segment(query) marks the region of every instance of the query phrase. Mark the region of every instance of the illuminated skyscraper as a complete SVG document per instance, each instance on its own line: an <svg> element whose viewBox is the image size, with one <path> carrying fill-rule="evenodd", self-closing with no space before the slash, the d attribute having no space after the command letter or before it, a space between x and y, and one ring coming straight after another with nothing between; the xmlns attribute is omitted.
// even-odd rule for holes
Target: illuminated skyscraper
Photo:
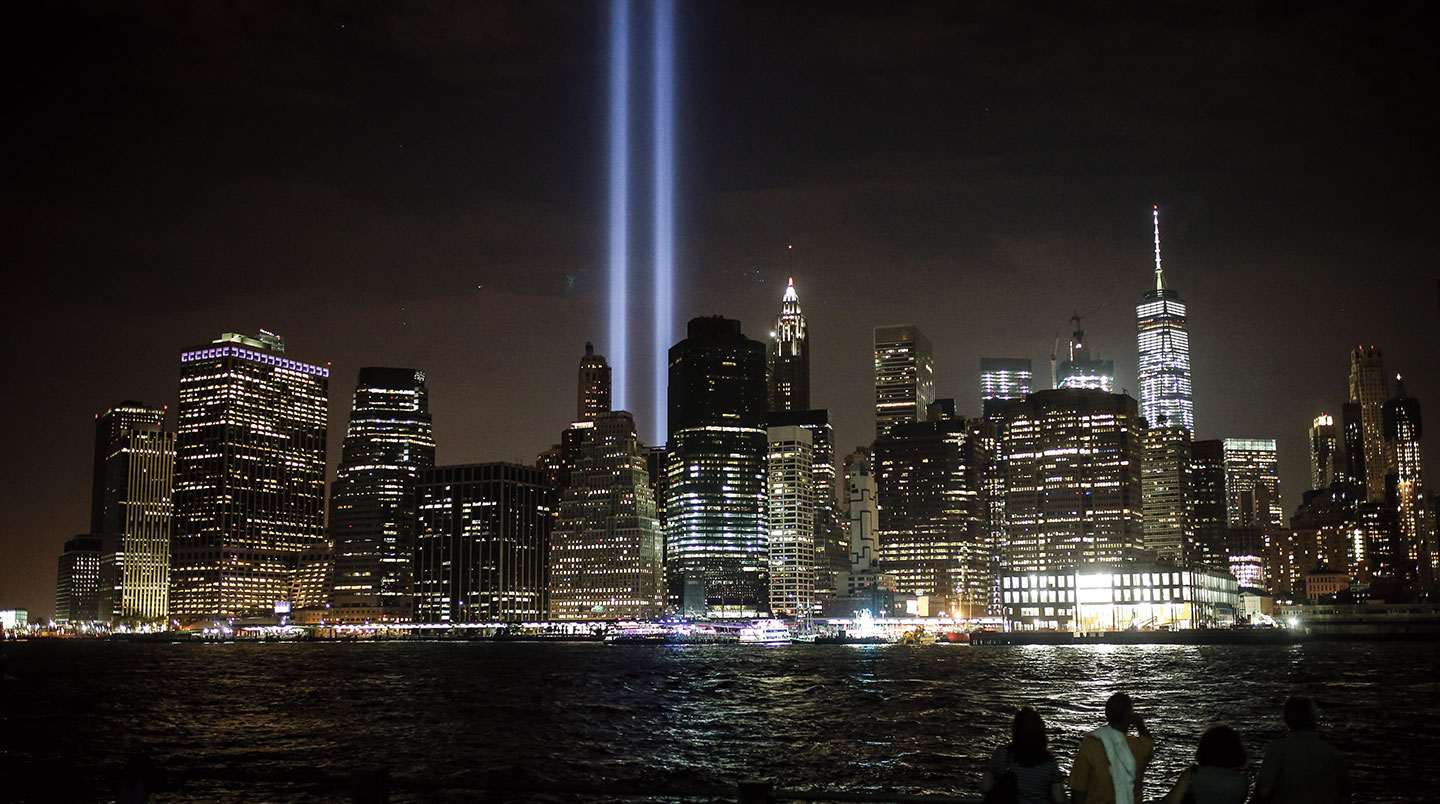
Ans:
<svg viewBox="0 0 1440 804"><path fill-rule="evenodd" d="M585 346L585 355L579 364L576 421L592 421L600 415L611 410L611 369L604 356L594 353L593 343L587 342Z"/></svg>
<svg viewBox="0 0 1440 804"><path fill-rule="evenodd" d="M286 358L283 339L262 330L259 339L228 333L208 345L181 354L170 604L171 617L230 616L272 612L276 602L288 600L299 553L323 539L329 368Z"/></svg>
<svg viewBox="0 0 1440 804"><path fill-rule="evenodd" d="M1396 514L1398 536L1407 571L1413 571L1421 583L1430 583L1435 578L1440 551L1436 545L1434 512L1428 510L1423 481L1421 444L1422 426L1420 401L1406 393L1402 380L1397 376L1396 394L1383 406L1383 427L1389 462L1393 469L1387 483L1391 490L1389 496Z"/></svg>
<svg viewBox="0 0 1440 804"><path fill-rule="evenodd" d="M816 514L813 437L811 431L798 425L769 427L767 431L769 446L767 465L768 477L766 496L769 531L768 547L770 586L770 609L773 614L805 618L813 612L815 597L816 546L814 521Z"/></svg>
<svg viewBox="0 0 1440 804"><path fill-rule="evenodd" d="M1196 548L1195 537L1190 521L1191 487L1191 441L1189 429L1178 426L1152 427L1144 432L1142 454L1142 490L1145 549L1156 553L1158 557L1181 563L1201 560L1202 556Z"/></svg>
<svg viewBox="0 0 1440 804"><path fill-rule="evenodd" d="M422 469L417 482L418 523L416 533L415 585L415 618L420 623L535 622L546 617L550 539L555 510L555 494L538 468L508 463L473 464Z"/></svg>
<svg viewBox="0 0 1440 804"><path fill-rule="evenodd" d="M1310 450L1311 488L1315 490L1328 488L1338 480L1339 442L1334 416L1327 414L1321 414L1313 419L1309 432Z"/></svg>
<svg viewBox="0 0 1440 804"><path fill-rule="evenodd" d="M1056 389L1096 390L1111 394L1114 384L1114 370L1113 361L1092 359L1078 314L1072 318L1075 326L1069 346L1069 355L1066 361L1061 362L1056 373Z"/></svg>
<svg viewBox="0 0 1440 804"><path fill-rule="evenodd" d="M342 456L331 491L329 531L333 549L334 573L330 592L334 618L342 620L408 621L413 613L413 573L416 518L415 497L418 474L434 465L435 447L424 372L409 368L364 367L359 370Z"/></svg>
<svg viewBox="0 0 1440 804"><path fill-rule="evenodd" d="M92 534L101 540L98 618L111 622L163 621L167 615L170 569L170 544L173 522L172 496L174 476L175 434L164 429L165 409L147 407L139 402L124 402L96 417L96 467L95 488L99 491L98 505L92 512Z"/></svg>
<svg viewBox="0 0 1440 804"><path fill-rule="evenodd" d="M1001 449L1006 472L1007 541L1002 559L1006 571L1041 571L1071 567L1084 563L1133 560L1143 544L1141 450L1138 409L1134 398L1095 390L1062 389L1032 393L1023 401L1008 406L1002 424Z"/></svg>
<svg viewBox="0 0 1440 804"><path fill-rule="evenodd" d="M560 503L559 516L551 536L549 617L556 620L656 619L665 613L665 590L663 570L663 534L656 516L656 504L647 466L647 452L638 440L632 415L624 411L600 413L580 441L578 459Z"/></svg>
<svg viewBox="0 0 1440 804"><path fill-rule="evenodd" d="M1261 530L1283 526L1283 512L1280 496L1275 439L1248 439L1226 438L1223 442L1226 494L1227 521L1230 528L1256 528Z"/></svg>
<svg viewBox="0 0 1440 804"><path fill-rule="evenodd" d="M901 325L876 327L874 331L876 430L877 438L885 436L896 423L923 420L928 406L935 400L933 355L930 342L915 325Z"/></svg>
<svg viewBox="0 0 1440 804"><path fill-rule="evenodd" d="M1032 382L1032 364L1029 358L980 358L982 412L987 418L995 415L1005 402L1022 399L1031 392Z"/></svg>
<svg viewBox="0 0 1440 804"><path fill-rule="evenodd" d="M768 530L765 494L767 475L765 346L742 335L739 322L717 316L691 319L686 337L669 351L669 437L665 487L666 562L672 600L687 612L705 611L714 616L751 616L768 608Z"/></svg>
<svg viewBox="0 0 1440 804"><path fill-rule="evenodd" d="M1181 426L1193 435L1194 427L1189 344L1188 340L1186 307L1174 290L1166 287L1162 269L1158 223L1158 206L1154 211L1155 285L1147 291L1136 309L1138 334L1138 356L1137 375L1141 416L1152 427Z"/></svg>
<svg viewBox="0 0 1440 804"><path fill-rule="evenodd" d="M992 579L980 447L966 420L954 416L936 417L932 421L895 423L888 435L875 441L874 462L881 516L878 529L880 565L895 579L895 591L927 600L920 613L929 615L982 616L988 612Z"/></svg>
<svg viewBox="0 0 1440 804"><path fill-rule="evenodd" d="M767 376L769 407L770 412L810 410L809 344L806 321L799 304L792 277L784 293L781 311L771 332L767 358Z"/></svg>
<svg viewBox="0 0 1440 804"><path fill-rule="evenodd" d="M1349 380L1349 401L1359 405L1366 493L1369 502L1385 502L1385 477L1388 471L1383 433L1383 407L1388 396L1386 377L1384 373L1382 355L1378 349L1357 347L1351 354L1351 368Z"/></svg>
<svg viewBox="0 0 1440 804"><path fill-rule="evenodd" d="M836 574L850 567L848 530L841 522L837 500L837 478L834 447L834 434L828 410L818 410L770 413L767 417L769 427L797 426L810 432L813 458L811 470L814 506L813 525L815 592L818 607L837 594Z"/></svg>
<svg viewBox="0 0 1440 804"><path fill-rule="evenodd" d="M101 539L95 536L81 535L67 541L58 560L55 613L55 620L60 623L90 623L99 619Z"/></svg>

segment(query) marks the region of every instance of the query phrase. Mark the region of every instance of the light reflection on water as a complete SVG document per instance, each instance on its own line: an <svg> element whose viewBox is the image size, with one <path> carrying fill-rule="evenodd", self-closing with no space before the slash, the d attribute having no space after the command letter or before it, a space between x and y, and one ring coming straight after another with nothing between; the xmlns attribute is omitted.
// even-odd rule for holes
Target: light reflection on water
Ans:
<svg viewBox="0 0 1440 804"><path fill-rule="evenodd" d="M132 751L145 750L170 774L237 775L279 780L191 780L165 801L199 801L240 795L263 800L345 800L347 790L285 781L306 768L341 774L358 765L387 764L400 783L395 802L472 798L497 779L712 786L762 776L792 787L971 793L986 756L1004 736L1015 707L1034 704L1050 725L1053 748L1067 767L1079 739L1100 722L1105 698L1122 688L1133 696L1160 742L1148 792L1157 797L1191 759L1198 734L1213 721L1229 721L1244 737L1254 766L1280 726L1279 705L1292 693L1318 698L1332 739L1352 760L1360 801L1395 801L1440 785L1440 740L1430 727L1440 713L1435 669L1440 643L1321 643L1281 646L787 646L611 646L583 643L370 643L179 645L36 641L5 646L12 676L4 744L11 764L70 786L81 800L100 798ZM406 791L406 779L425 785Z"/></svg>

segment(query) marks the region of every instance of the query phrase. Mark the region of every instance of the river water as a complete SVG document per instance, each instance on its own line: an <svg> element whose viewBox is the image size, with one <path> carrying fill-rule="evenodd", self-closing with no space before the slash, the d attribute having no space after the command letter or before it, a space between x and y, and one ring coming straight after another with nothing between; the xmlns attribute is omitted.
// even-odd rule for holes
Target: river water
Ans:
<svg viewBox="0 0 1440 804"><path fill-rule="evenodd" d="M347 801L348 787L336 781L358 766L388 766L399 801L479 800L496 784L629 782L661 786L717 786L760 776L788 788L974 794L982 765L1020 704L1036 705L1049 725L1052 748L1067 769L1080 737L1100 723L1105 698L1119 689L1130 693L1158 739L1157 757L1147 777L1146 798L1159 798L1192 756L1199 733L1211 722L1228 721L1245 737L1253 774L1267 742L1282 732L1280 706L1289 694L1312 695L1321 705L1322 733L1349 757L1358 802L1422 801L1440 798L1440 643L1328 642L1278 646L672 646L505 642L147 644L68 640L0 644L6 660L0 782L12 800L100 801L113 796L128 757L146 753L173 789L155 801Z"/></svg>

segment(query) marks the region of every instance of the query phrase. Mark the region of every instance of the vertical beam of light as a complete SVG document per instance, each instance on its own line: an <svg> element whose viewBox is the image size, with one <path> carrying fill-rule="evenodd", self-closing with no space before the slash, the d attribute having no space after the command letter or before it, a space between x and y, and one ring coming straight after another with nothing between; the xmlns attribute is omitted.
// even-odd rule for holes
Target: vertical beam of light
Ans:
<svg viewBox="0 0 1440 804"><path fill-rule="evenodd" d="M668 350L672 334L674 253L674 5L673 0L656 0L653 47L654 86L653 145L654 260L653 311L654 387L656 434L654 444L664 444L667 438L667 414Z"/></svg>
<svg viewBox="0 0 1440 804"><path fill-rule="evenodd" d="M614 378L612 382L613 407L617 410L627 410L628 351L627 347L629 235L628 218L629 192L629 141L630 27L629 0L612 0L610 12L610 37L611 41L609 98L610 104L609 135L609 349Z"/></svg>

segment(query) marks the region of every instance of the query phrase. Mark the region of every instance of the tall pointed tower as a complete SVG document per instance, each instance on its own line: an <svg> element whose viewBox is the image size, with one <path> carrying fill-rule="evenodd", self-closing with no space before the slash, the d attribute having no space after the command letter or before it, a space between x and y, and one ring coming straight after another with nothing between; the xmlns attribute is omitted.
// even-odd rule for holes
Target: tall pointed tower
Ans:
<svg viewBox="0 0 1440 804"><path fill-rule="evenodd" d="M794 411L805 411L810 409L809 348L806 320L800 307L792 276L784 293L781 312L777 318L768 346L767 377L769 410L773 412Z"/></svg>
<svg viewBox="0 0 1440 804"><path fill-rule="evenodd" d="M1361 437L1363 453L1363 463L1367 500L1371 502L1385 502L1385 477L1388 471L1383 433L1383 408L1388 396L1387 382L1383 367L1383 358L1379 349L1372 346L1370 348L1358 347L1351 352L1351 370L1349 380L1349 401L1359 406Z"/></svg>
<svg viewBox="0 0 1440 804"><path fill-rule="evenodd" d="M1137 375L1140 398L1140 413L1152 428L1163 426L1183 427L1193 435L1194 429L1190 355L1187 326L1187 310L1177 293L1166 285L1162 267L1158 223L1158 205L1153 208L1155 274L1154 287L1146 291L1136 308L1138 337L1138 358Z"/></svg>

